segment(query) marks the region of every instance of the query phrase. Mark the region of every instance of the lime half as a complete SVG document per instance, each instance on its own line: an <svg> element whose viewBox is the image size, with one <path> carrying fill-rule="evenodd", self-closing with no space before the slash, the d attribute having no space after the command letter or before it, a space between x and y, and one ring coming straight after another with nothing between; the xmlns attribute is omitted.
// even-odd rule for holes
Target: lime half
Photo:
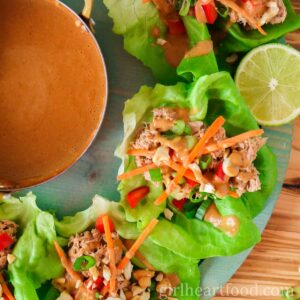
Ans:
<svg viewBox="0 0 300 300"><path fill-rule="evenodd" d="M292 47L279 44L269 44L259 47L253 50L246 55L239 66L236 75L235 80L238 87L247 104L255 117L258 123L269 126L273 126L285 124L292 120L300 114L300 53Z"/></svg>

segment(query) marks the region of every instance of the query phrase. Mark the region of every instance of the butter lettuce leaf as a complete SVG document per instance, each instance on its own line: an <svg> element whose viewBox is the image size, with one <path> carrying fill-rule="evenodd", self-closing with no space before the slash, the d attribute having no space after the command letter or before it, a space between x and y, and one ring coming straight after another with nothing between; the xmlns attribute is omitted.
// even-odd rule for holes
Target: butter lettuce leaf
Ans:
<svg viewBox="0 0 300 300"><path fill-rule="evenodd" d="M125 172L135 168L135 164L127 154L130 144L133 139L137 128L144 122L148 120L152 110L157 107L166 106L188 108L192 111L190 118L195 121L202 120L208 124L212 123L218 116L222 115L226 120L224 127L228 136L233 136L246 131L259 128L257 123L239 92L233 80L227 72L221 72L200 77L196 82L189 84L183 83L179 83L173 86L165 86L158 83L154 88L142 87L138 93L125 103L125 107L123 112L124 126L124 137L123 141L116 151L116 155L123 160L120 168L120 172ZM260 174L260 178L262 185L262 189L254 193L247 193L242 196L242 200L248 209L252 217L256 216L263 208L276 183L277 173L276 158L268 146L263 146L258 155L255 164ZM134 211L127 206L127 201L126 196L129 191L136 187L143 185L148 185L151 189L152 183L144 181L143 176L136 176L126 180L122 181L119 186L121 193L121 204L125 209L126 214L131 222L133 220L145 223L142 210L138 210ZM143 205L143 212L145 209L149 219L158 216L159 210L153 209L153 202L156 198L147 196L147 200ZM161 213L165 207L161 207Z"/></svg>
<svg viewBox="0 0 300 300"><path fill-rule="evenodd" d="M180 83L173 86L156 85L154 88L144 87L131 99L126 102L123 114L124 120L124 139L121 145L116 149L116 155L122 159L121 172L126 172L136 167L132 157L128 156L127 152L134 137L137 128L150 118L151 112L154 108L164 106L189 108L191 112L190 118L195 121L202 120L208 124L212 123L221 114L226 120L224 127L228 136L233 136L249 130L258 128L256 121L249 110L229 74L225 72L221 72L201 77L195 82L190 84ZM202 259L208 257L224 255L233 255L256 244L260 239L259 233L251 218L257 215L264 207L276 183L277 174L276 159L268 146L264 146L259 152L255 164L260 174L260 179L262 183L262 189L254 193L247 193L240 199L227 198L216 202L221 215L236 215L241 223L239 232L235 237L230 237L220 230L213 227L210 223L187 219L183 215L177 214L172 225L166 220L162 220L156 228L150 238L153 242L178 254L196 259ZM141 176L136 176L120 182L119 189L121 193L121 204L124 209L127 220L143 223L141 227L146 226L145 214L147 214L147 221L163 212L164 207L159 211L157 207L153 209L154 195L148 195L147 200L141 205L141 209L134 210L128 206L126 197L128 192L141 185L148 185L151 190L152 183L146 180ZM177 241L175 245L168 237L169 231L159 227L170 228L175 228L172 238Z"/></svg>
<svg viewBox="0 0 300 300"><path fill-rule="evenodd" d="M55 227L57 232L61 237L68 238L71 236L84 231L90 228L95 226L96 221L99 216L103 214L107 214L111 218L114 220L114 224L119 234L123 237L127 239L135 239L140 234L136 226L136 223L131 223L126 221L124 210L118 203L113 201L109 201L102 197L98 195L96 195L93 200L91 206L85 210L81 212L79 212L73 216L66 216L61 220L55 220Z"/></svg>
<svg viewBox="0 0 300 300"><path fill-rule="evenodd" d="M156 38L151 34L154 27L159 28L160 34L164 37L167 33L167 27L161 19L157 10L152 2L145 3L139 0L103 0L107 8L109 16L112 18L114 25L113 29L115 33L124 36L124 46L125 50L143 62L143 64L151 69L155 77L161 82L167 84L174 83L186 79L191 80L203 75L217 72L218 70L216 59L213 52L207 55L193 58L183 59L177 70L168 63L165 57L164 51L162 47L156 43ZM200 24L193 18L189 16L182 18L188 34L189 46L191 47L195 45L199 42L211 38L206 26Z"/></svg>
<svg viewBox="0 0 300 300"><path fill-rule="evenodd" d="M13 254L16 258L14 262L8 266L10 280L14 288L14 295L17 300L39 300L36 290L46 281L60 276L64 272L53 245L53 240L58 240L55 229L53 216L49 213L43 212L37 207L35 197L31 192L28 195L19 199L12 197L2 200L0 206L0 220L10 220L16 222L19 226L19 238L13 250Z"/></svg>
<svg viewBox="0 0 300 300"><path fill-rule="evenodd" d="M144 255L148 262L154 266L156 270L161 271L168 274L172 273L176 273L181 280L181 284L176 288L176 297L185 300L196 300L200 298L198 294L200 283L200 274L198 266L198 260L190 256L191 251L187 252L187 257L179 248L179 254L171 250L176 248L177 239L175 238L177 234L177 225L169 223L167 228L161 223L156 231L159 231L158 235L162 237L168 235L168 239L173 242L173 246L168 248L155 242L151 237L154 233L143 243L139 250ZM92 205L86 210L78 213L73 216L64 217L61 221L56 220L55 224L57 232L64 237L69 237L76 233L82 232L90 228L95 226L95 222L98 216L102 214L106 214L110 216L115 226L117 231L122 238L129 239L136 239L140 233L137 222L127 222L124 210L118 203L110 201L98 195L94 197ZM189 294L185 293L188 288ZM188 238L192 238L185 233ZM139 265L139 261L134 261Z"/></svg>

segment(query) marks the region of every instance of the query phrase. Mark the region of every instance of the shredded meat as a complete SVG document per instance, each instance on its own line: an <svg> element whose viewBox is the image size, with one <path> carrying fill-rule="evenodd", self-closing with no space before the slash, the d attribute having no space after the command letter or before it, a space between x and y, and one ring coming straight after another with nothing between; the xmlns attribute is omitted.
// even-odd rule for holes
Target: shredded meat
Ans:
<svg viewBox="0 0 300 300"><path fill-rule="evenodd" d="M172 121L176 120L177 115L175 110L171 108L165 107L160 107L162 108L157 108L153 110L153 118L156 119L163 119Z"/></svg>
<svg viewBox="0 0 300 300"><path fill-rule="evenodd" d="M261 189L261 183L259 177L259 173L252 163L248 168L242 169L240 171L238 175L238 176L233 178L231 183L231 187L235 188L238 194L241 195L246 192L253 192L257 191Z"/></svg>
<svg viewBox="0 0 300 300"><path fill-rule="evenodd" d="M266 138L256 137L244 141L240 143L239 143L235 146L232 148L234 149L241 153L243 156L245 161L248 161L248 165L252 163L256 158L257 157L257 153L261 147L265 144L266 144L267 139Z"/></svg>
<svg viewBox="0 0 300 300"><path fill-rule="evenodd" d="M159 143L156 138L158 133L157 131L153 130L150 129L149 126L146 125L143 130L139 133L138 133L137 137L133 143L132 144L132 148L137 149L141 149L152 150L158 147L159 145Z"/></svg>
<svg viewBox="0 0 300 300"><path fill-rule="evenodd" d="M1 234L5 233L9 235L14 241L15 242L16 241L17 229L18 228L17 224L11 221L7 220L4 220L0 221L0 232ZM13 245L10 246L10 247L3 249L5 250L0 251L0 270L4 269L7 265L7 255L11 253Z"/></svg>
<svg viewBox="0 0 300 300"><path fill-rule="evenodd" d="M193 184L186 184L185 180L175 186L173 181L175 173L170 164L174 164L188 166L189 170L193 172L197 182L200 185L199 190L201 193L201 184L208 183L212 187L208 193L213 193L222 198L228 194L229 187L234 188L239 196L246 192L253 192L259 190L261 186L258 172L253 164L259 150L266 142L266 138L256 137L246 140L226 149L222 149L209 153L211 160L204 170L200 170L199 166L201 157L192 162L199 168L198 173L202 171L201 180L197 176L197 170L192 170L191 166L188 162L189 150L186 135L195 137L195 143L203 137L208 127L203 121L196 121L193 122L189 120L189 112L183 109L165 108L153 109L153 121L147 124L138 132L137 137L132 144L132 148L151 150L152 154L145 154L149 156L136 156L136 163L138 167L153 163L160 167L163 177L163 183L166 189L171 191L170 194L174 199L179 200L190 197L190 191L196 192ZM187 134L176 135L166 129L180 119L192 130ZM227 138L225 129L222 126L215 135L207 143L212 144L217 143ZM216 182L216 175L221 165L225 175L223 179L223 185ZM148 171L143 175L147 181L152 181ZM170 187L172 184L172 192Z"/></svg>
<svg viewBox="0 0 300 300"><path fill-rule="evenodd" d="M69 249L68 253L72 262L83 255L92 256L96 261L96 265L87 271L79 272L83 277L85 286L79 285L66 272L65 277L57 279L53 281L54 286L64 294L67 293L72 299L77 300L85 299L86 300L92 300L96 299L96 293L100 293L98 287L94 283L97 278L102 277L106 286L110 279L109 258L105 236L96 229L72 236L69 241ZM129 262L123 271L118 271L116 279L117 286L116 295L107 295L102 299L117 300L135 299L138 300L150 300L150 294L149 290L151 283L155 278L158 299L162 299L172 294L174 287L180 283L173 284L170 278L174 278L175 274L167 275L150 270L144 269L133 269L133 265ZM125 253L124 246L119 238L117 233L113 231L112 236L114 241L116 262L117 265Z"/></svg>
<svg viewBox="0 0 300 300"><path fill-rule="evenodd" d="M204 123L200 121L196 121L194 122L189 122L189 126L190 126L192 130L192 134L197 138L199 139L202 138L206 130L206 127Z"/></svg>
<svg viewBox="0 0 300 300"><path fill-rule="evenodd" d="M249 15L253 16L256 21L262 26L266 24L274 24L283 23L285 20L287 15L287 11L285 6L282 0L253 0L244 2L239 0L239 4ZM240 23L250 29L257 29L251 26L244 17L234 11L230 11L230 18L231 22L236 23Z"/></svg>

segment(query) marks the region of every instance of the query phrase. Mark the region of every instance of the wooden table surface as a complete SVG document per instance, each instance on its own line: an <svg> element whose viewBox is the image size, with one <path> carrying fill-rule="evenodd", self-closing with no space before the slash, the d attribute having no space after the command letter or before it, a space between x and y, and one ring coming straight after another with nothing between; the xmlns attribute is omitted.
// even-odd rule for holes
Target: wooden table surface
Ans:
<svg viewBox="0 0 300 300"><path fill-rule="evenodd" d="M271 218L262 236L262 242L256 246L242 266L228 283L214 299L216 300L225 299L261 299L265 300L272 299L280 299L279 293L282 287L300 286L300 116L295 122L293 143L290 161L284 185L278 202ZM288 42L300 50L300 31L288 35ZM300 14L300 0L294 0L294 6Z"/></svg>

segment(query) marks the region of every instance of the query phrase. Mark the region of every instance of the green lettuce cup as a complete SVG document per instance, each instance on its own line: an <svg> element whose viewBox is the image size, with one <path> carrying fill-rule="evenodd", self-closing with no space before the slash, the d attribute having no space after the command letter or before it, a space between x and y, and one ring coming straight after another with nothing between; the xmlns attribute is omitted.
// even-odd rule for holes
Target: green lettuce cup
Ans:
<svg viewBox="0 0 300 300"><path fill-rule="evenodd" d="M194 255L194 258L201 259L209 257L235 254L252 246L260 240L260 236L252 220L264 207L275 185L277 175L276 159L268 146L264 145L259 150L253 166L259 174L260 188L252 192L243 192L240 197L225 196L221 198L206 190L205 199L194 199L189 201L190 209L183 211L178 208L178 198L173 195L160 205L155 205L155 201L165 189L165 182L151 178L151 175L158 179L156 171L128 177L121 181L118 188L121 195L121 205L124 209L126 218L129 222L136 222L139 229L145 227L151 219L163 215L166 223L176 225L178 232L178 241L176 245L184 255ZM124 137L123 141L116 151L116 155L122 159L120 174L128 174L139 167L138 162L130 151L142 127L147 127L153 118L153 111L158 108L182 109L188 111L190 120L210 124L221 115L225 118L224 128L228 137L236 136L245 132L259 130L258 125L246 105L229 74L222 72L202 77L192 84L179 83L173 86L165 86L158 84L154 88L144 87L131 99L126 102L123 114L124 122ZM209 200L216 208L221 218L230 218L235 216L239 225L235 234L229 234L202 216L199 220L195 216L202 200ZM157 243L163 243L165 247L175 250L172 245L166 246L170 240L167 235L163 236L154 234ZM184 129L179 121L176 125L176 130ZM142 191L146 191L140 199L136 196ZM174 131L174 127L168 133L170 139ZM139 201L134 204L134 199ZM150 160L147 164L154 162Z"/></svg>
<svg viewBox="0 0 300 300"><path fill-rule="evenodd" d="M112 18L114 25L113 29L116 34L123 35L124 39L124 46L125 50L138 59L142 61L143 64L151 69L155 77L162 83L167 84L176 83L177 81L194 80L205 74L211 74L217 72L218 68L215 56L212 48L204 55L190 57L182 55L182 59L174 64L167 59L165 48L166 40L168 40L168 27L165 21L161 18L158 10L152 2L143 3L143 1L137 0L132 1L124 0L115 1L111 0L103 0L107 8L109 16ZM170 45L179 36L186 45L186 50L191 49L201 42L210 40L210 35L208 30L206 24L201 24L193 17L187 15L179 18L181 26L184 26L184 33L179 32L179 34L171 35ZM171 49L171 52L183 51L181 47ZM153 34L156 30L157 34Z"/></svg>

